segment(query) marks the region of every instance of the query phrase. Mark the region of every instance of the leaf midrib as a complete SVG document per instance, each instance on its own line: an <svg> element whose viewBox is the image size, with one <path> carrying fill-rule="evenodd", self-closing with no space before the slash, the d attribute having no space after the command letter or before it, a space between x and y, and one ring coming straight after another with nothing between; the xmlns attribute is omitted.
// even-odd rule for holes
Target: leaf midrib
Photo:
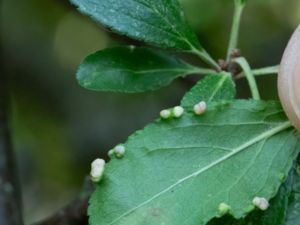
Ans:
<svg viewBox="0 0 300 225"><path fill-rule="evenodd" d="M236 148L231 152L225 155L219 159L215 161L195 172L189 175L184 177L155 195L149 199L143 202L137 206L129 210L121 215L110 223L108 224L110 225L114 224L122 218L128 215L138 209L151 202L162 195L184 182L203 173L209 169L238 154L252 145L260 141L270 137L274 135L291 127L291 123L289 121L282 123L276 127L264 132L256 137L255 137L243 144Z"/></svg>
<svg viewBox="0 0 300 225"><path fill-rule="evenodd" d="M129 69L115 69L105 70L105 72L125 72L137 74L155 73L166 72L182 73L184 74L195 73L195 70L181 69L167 69L163 68L165 69L160 69L144 70L137 70L137 71Z"/></svg>
<svg viewBox="0 0 300 225"><path fill-rule="evenodd" d="M154 12L170 27L174 34L177 34L179 38L179 40L181 40L185 42L192 48L194 47L195 49L195 46L191 44L187 38L188 37L186 37L180 32L176 29L174 29L174 27L171 22L167 19L169 17L166 17L163 15L161 13L155 6L155 5L142 4L141 2L134 0L134 1L143 5L147 7Z"/></svg>
<svg viewBox="0 0 300 225"><path fill-rule="evenodd" d="M212 94L208 100L208 102L212 101L212 100L221 88L225 81L227 80L228 76L224 75L223 76L219 82L217 84Z"/></svg>

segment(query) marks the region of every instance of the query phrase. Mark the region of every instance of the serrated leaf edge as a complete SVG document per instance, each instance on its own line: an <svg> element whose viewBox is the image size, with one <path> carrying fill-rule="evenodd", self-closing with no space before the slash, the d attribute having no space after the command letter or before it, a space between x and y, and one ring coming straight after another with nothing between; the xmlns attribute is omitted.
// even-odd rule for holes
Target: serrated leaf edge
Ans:
<svg viewBox="0 0 300 225"><path fill-rule="evenodd" d="M260 141L270 137L274 135L291 127L291 123L289 121L281 123L278 126L271 129L250 140L242 145L232 150L229 154L225 155L219 159L214 162L195 172L179 180L165 189L155 195L146 201L131 209L121 215L110 223L107 225L111 225L118 221L122 218L128 215L138 209L151 202L165 193L169 191L173 188L179 185L189 179L197 176L209 169L228 159L237 154L241 152L250 146Z"/></svg>

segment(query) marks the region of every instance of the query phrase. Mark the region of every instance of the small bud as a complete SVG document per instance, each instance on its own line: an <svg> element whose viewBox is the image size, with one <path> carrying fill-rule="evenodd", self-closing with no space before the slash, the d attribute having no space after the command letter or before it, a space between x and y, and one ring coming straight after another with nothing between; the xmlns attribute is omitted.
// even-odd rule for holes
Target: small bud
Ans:
<svg viewBox="0 0 300 225"><path fill-rule="evenodd" d="M174 117L178 118L182 116L184 112L184 108L180 106L177 106L173 108L172 113Z"/></svg>
<svg viewBox="0 0 300 225"><path fill-rule="evenodd" d="M108 155L111 159L112 158L115 152L114 153L114 149L112 149L108 151Z"/></svg>
<svg viewBox="0 0 300 225"><path fill-rule="evenodd" d="M118 145L114 148L114 152L117 158L122 158L124 155L126 150L124 146L122 145Z"/></svg>
<svg viewBox="0 0 300 225"><path fill-rule="evenodd" d="M196 115L200 115L204 113L206 111L207 107L207 106L206 102L202 101L198 103L199 104L194 105L194 112Z"/></svg>
<svg viewBox="0 0 300 225"><path fill-rule="evenodd" d="M99 182L101 179L103 175L105 166L105 161L103 159L99 159L99 158L95 160L91 163L91 173L90 171L91 180L94 182Z"/></svg>
<svg viewBox="0 0 300 225"><path fill-rule="evenodd" d="M167 109L163 110L160 112L160 117L164 119L166 119L170 118L171 114L171 111Z"/></svg>
<svg viewBox="0 0 300 225"><path fill-rule="evenodd" d="M229 213L229 212L231 208L228 204L224 203L220 203L218 208L219 212L222 216L228 213Z"/></svg>
<svg viewBox="0 0 300 225"><path fill-rule="evenodd" d="M264 211L268 209L269 205L269 203L267 199L260 197L255 197L252 202L254 206L255 206L260 209Z"/></svg>

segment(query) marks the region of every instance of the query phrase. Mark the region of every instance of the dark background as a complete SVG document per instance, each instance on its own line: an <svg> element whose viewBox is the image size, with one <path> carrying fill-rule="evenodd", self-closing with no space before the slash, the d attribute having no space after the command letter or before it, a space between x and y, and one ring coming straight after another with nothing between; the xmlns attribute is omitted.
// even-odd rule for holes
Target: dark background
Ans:
<svg viewBox="0 0 300 225"><path fill-rule="evenodd" d="M89 172L90 162L97 157L105 157L107 151L117 144L124 141L128 135L154 119L162 108L178 104L181 97L190 86L180 80L176 81L170 86L159 91L133 95L91 92L83 89L76 83L75 76L76 69L81 60L90 53L103 48L133 43L126 38L122 38L107 31L84 16L80 15L67 1L57 0L1 0L1 38L4 55L5 74L8 78L11 97L11 110L10 117L14 147L16 152L20 179L22 184L25 217L27 224L48 215L73 198L78 193L84 176ZM300 0L250 0L243 18L240 45L243 55L247 57L253 68L278 64L285 46L292 32L300 21ZM222 58L226 52L232 14L232 0L181 0L185 11L202 44L217 58ZM276 75L259 79L259 85L264 99L277 99ZM238 97L248 98L250 94L245 82L242 80L238 82Z"/></svg>

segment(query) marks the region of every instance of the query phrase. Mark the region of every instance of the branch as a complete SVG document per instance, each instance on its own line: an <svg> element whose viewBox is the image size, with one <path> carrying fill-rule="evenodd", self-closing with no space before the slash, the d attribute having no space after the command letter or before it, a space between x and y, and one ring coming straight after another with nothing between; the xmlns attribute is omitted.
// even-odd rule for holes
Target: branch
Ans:
<svg viewBox="0 0 300 225"><path fill-rule="evenodd" d="M22 213L20 201L20 193L19 184L16 178L16 174L14 158L14 154L11 146L9 128L8 129L7 106L7 98L5 82L3 65L2 64L0 74L0 224L7 225L23 225L22 217ZM3 59L3 57L0 58ZM3 60L0 61L3 62Z"/></svg>
<svg viewBox="0 0 300 225"><path fill-rule="evenodd" d="M83 189L81 195L76 199L61 209L53 215L46 219L34 224L35 225L83 225L88 224L88 220L87 213L88 203L90 196L94 189L89 177L86 177L85 180Z"/></svg>
<svg viewBox="0 0 300 225"><path fill-rule="evenodd" d="M232 54L237 47L239 35L240 26L241 18L245 4L245 2L240 0L235 0L234 5L234 15L233 20L230 37L228 49L227 54L226 62L229 63L232 57Z"/></svg>
<svg viewBox="0 0 300 225"><path fill-rule="evenodd" d="M278 74L279 72L279 65L274 66L266 67L258 69L253 69L252 72L254 76L258 76L271 75ZM239 79L245 77L245 74L242 72L238 74L235 78L235 79Z"/></svg>

